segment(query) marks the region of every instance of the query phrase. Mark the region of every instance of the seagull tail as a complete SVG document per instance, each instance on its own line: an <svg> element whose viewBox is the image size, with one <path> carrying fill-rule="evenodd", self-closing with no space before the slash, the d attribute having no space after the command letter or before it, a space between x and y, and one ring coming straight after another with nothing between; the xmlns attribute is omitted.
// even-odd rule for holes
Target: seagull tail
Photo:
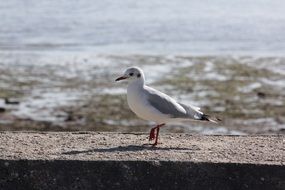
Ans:
<svg viewBox="0 0 285 190"><path fill-rule="evenodd" d="M203 114L200 120L209 121L215 123L217 123L221 121L221 119L219 119L219 118L204 114Z"/></svg>

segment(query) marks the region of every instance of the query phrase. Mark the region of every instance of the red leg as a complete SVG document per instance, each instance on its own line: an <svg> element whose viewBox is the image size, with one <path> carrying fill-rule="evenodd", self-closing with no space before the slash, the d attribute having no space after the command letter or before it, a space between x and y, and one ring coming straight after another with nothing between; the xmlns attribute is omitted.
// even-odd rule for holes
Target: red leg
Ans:
<svg viewBox="0 0 285 190"><path fill-rule="evenodd" d="M155 137L155 131L156 127L155 127L151 129L149 136L149 141L153 140Z"/></svg>
<svg viewBox="0 0 285 190"><path fill-rule="evenodd" d="M154 140L156 137L155 131L159 126L160 125L156 125L155 127L151 129L149 137L149 141Z"/></svg>
<svg viewBox="0 0 285 190"><path fill-rule="evenodd" d="M155 143L151 146L155 146L159 143L158 142L159 128L160 130L159 126L158 128L155 129L157 129Z"/></svg>
<svg viewBox="0 0 285 190"><path fill-rule="evenodd" d="M156 128L156 132L155 139L156 137L155 143L151 146L156 146L158 143L159 130L161 126L165 125L166 124L162 124L158 125L152 129L155 130ZM153 133L154 133L154 132L153 131ZM153 137L153 139L154 139L154 138Z"/></svg>

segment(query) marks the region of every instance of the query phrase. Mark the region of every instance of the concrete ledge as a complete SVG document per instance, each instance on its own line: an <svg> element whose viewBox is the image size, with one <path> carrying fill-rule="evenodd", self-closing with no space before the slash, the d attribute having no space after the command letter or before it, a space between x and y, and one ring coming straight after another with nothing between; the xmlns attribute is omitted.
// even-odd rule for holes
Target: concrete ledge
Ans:
<svg viewBox="0 0 285 190"><path fill-rule="evenodd" d="M155 148L141 145L147 142L147 134L91 133L93 132L75 133L58 132L48 133L16 132L1 132L0 137L0 189L132 189L285 189L285 136L194 136L187 134L164 134L160 137L162 144Z"/></svg>

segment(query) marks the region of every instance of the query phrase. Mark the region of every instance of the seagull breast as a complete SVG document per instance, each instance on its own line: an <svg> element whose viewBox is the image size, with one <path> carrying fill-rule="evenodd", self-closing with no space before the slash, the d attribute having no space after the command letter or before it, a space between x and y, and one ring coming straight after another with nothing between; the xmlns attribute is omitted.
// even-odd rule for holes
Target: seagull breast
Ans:
<svg viewBox="0 0 285 190"><path fill-rule="evenodd" d="M173 99L165 94L147 86L141 86L129 85L127 94L128 104L131 110L139 117L146 120L153 121L157 123L164 123L172 119L177 118L183 118L187 117L187 111L179 104Z"/></svg>
<svg viewBox="0 0 285 190"><path fill-rule="evenodd" d="M169 116L160 112L152 106L150 104L147 98L147 93L142 89L137 89L131 88L131 90L128 86L127 98L128 104L131 110L139 117L146 120L153 121L157 123L164 123L169 117Z"/></svg>

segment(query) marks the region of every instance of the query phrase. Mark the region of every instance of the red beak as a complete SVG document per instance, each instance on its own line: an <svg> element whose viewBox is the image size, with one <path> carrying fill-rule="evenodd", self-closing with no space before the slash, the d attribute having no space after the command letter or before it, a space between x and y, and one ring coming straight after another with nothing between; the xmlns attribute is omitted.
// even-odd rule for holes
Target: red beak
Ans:
<svg viewBox="0 0 285 190"><path fill-rule="evenodd" d="M123 80L128 78L123 76L118 78L114 81L118 81Z"/></svg>

